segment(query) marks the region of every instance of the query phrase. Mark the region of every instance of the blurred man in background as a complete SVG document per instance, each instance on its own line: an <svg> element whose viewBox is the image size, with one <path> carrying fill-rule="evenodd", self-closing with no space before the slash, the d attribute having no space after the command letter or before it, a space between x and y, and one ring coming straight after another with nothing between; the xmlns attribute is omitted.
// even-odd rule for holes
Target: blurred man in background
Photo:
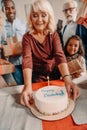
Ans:
<svg viewBox="0 0 87 130"><path fill-rule="evenodd" d="M2 44L4 44L8 41L5 40L8 38L16 37L20 42L18 42L19 46L21 46L20 48L22 49L22 45L20 44L19 44L22 40L23 34L26 32L27 28L25 23L20 20L16 17L16 11L15 4L13 0L5 0L3 1L2 2L2 9L6 16L6 20L4 26L4 32L2 36ZM15 65L16 69L17 70L13 73L12 74L14 78L18 85L19 85L23 84L23 80L22 67L22 58L21 54L16 55L10 56L9 57L9 61ZM5 75L5 77L7 77L6 79L9 77ZM14 42L15 46L16 46L16 45Z"/></svg>

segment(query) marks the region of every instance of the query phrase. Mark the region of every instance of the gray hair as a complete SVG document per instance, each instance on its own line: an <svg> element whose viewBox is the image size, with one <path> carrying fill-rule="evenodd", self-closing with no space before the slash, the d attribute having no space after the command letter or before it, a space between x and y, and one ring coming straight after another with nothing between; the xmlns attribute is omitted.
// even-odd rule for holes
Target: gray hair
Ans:
<svg viewBox="0 0 87 130"><path fill-rule="evenodd" d="M68 0L64 2L63 6L63 10L67 9L67 7L68 5L72 7L76 7L77 9L78 5L77 2L74 0Z"/></svg>

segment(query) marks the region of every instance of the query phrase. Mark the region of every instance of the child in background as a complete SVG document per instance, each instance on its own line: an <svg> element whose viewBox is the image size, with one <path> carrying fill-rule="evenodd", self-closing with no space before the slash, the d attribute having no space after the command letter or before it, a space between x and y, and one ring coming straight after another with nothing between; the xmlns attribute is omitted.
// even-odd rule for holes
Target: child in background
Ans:
<svg viewBox="0 0 87 130"><path fill-rule="evenodd" d="M74 59L78 59L78 60L81 65L83 72L81 72L79 71L71 75L73 79L78 78L76 79L80 78L83 79L81 78L85 73L86 75L86 69L85 58L84 57L85 53L83 48L82 41L80 37L76 35L74 35L70 37L67 41L64 48L64 52L66 56L67 60L67 62L72 61Z"/></svg>

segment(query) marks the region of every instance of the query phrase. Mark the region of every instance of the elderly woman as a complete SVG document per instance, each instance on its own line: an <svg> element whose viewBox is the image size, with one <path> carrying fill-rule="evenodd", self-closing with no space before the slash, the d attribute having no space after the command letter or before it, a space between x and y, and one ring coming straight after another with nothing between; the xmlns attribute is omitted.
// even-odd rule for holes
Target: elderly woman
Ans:
<svg viewBox="0 0 87 130"><path fill-rule="evenodd" d="M24 79L24 88L21 95L21 99L20 101L22 105L26 105L27 106L29 105L29 101L31 101L32 97L32 82L36 82L45 81L47 80L47 76L49 75L50 79L58 79L59 75L58 70L58 68L65 82L66 88L69 95L72 89L73 94L73 98L76 99L79 95L79 90L77 86L72 82L70 77L66 61L66 59L62 50L62 49L59 37L57 33L56 31L55 33L56 27L55 21L54 17L53 10L50 4L47 0L35 0L31 5L30 12L28 20L29 28L29 32L28 32L24 35L22 43L23 47L23 63L22 63Z"/></svg>

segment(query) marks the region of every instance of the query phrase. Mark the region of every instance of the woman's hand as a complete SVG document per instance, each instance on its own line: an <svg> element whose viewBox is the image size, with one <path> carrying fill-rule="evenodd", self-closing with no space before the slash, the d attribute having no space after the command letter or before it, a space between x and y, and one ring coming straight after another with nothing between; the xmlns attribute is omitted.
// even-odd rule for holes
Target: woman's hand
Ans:
<svg viewBox="0 0 87 130"><path fill-rule="evenodd" d="M71 78L68 76L64 78L65 84L69 97L70 97L74 100L75 100L80 96L80 92L79 88L76 84L72 82Z"/></svg>
<svg viewBox="0 0 87 130"><path fill-rule="evenodd" d="M29 107L31 103L32 105L33 102L33 97L32 84L32 80L31 82L32 76L32 69L28 68L24 69L23 69L24 83L24 87L22 91L20 99L20 103L25 106Z"/></svg>
<svg viewBox="0 0 87 130"><path fill-rule="evenodd" d="M61 75L62 75L65 82L65 84L69 97L72 97L73 99L74 100L80 96L80 91L77 85L72 82L69 72L68 67L66 63L61 63L63 64L58 65L58 67L60 71Z"/></svg>
<svg viewBox="0 0 87 130"><path fill-rule="evenodd" d="M31 88L32 87L28 87L24 86L24 87L21 94L20 99L20 103L25 106L29 107L31 103L32 104L34 102L33 97L33 92Z"/></svg>

